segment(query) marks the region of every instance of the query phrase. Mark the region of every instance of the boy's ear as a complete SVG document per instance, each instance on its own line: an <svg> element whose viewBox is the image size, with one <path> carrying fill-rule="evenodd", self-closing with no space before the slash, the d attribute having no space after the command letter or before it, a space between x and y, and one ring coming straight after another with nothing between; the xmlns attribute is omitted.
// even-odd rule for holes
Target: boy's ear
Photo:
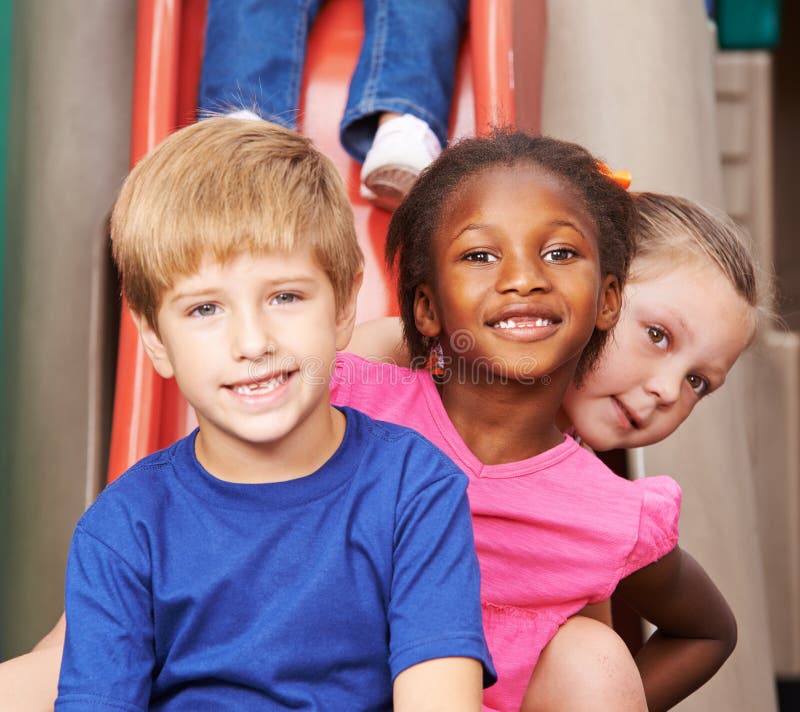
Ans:
<svg viewBox="0 0 800 712"><path fill-rule="evenodd" d="M164 378L170 378L175 374L165 348L156 330L150 324L145 315L137 313L131 310L130 313L137 327L144 349L158 374Z"/></svg>
<svg viewBox="0 0 800 712"><path fill-rule="evenodd" d="M601 288L599 308L596 324L596 328L601 331L609 331L616 323L619 317L622 305L622 300L619 282L616 277L612 275L607 275Z"/></svg>
<svg viewBox="0 0 800 712"><path fill-rule="evenodd" d="M350 342L355 324L357 301L357 297L363 282L363 272L360 272L354 279L350 295L345 304L340 306L336 319L336 350L344 350Z"/></svg>
<svg viewBox="0 0 800 712"><path fill-rule="evenodd" d="M439 336L441 329L441 324L433 296L433 291L427 284L423 283L417 287L414 300L414 310L415 324L419 332L424 336L432 338Z"/></svg>

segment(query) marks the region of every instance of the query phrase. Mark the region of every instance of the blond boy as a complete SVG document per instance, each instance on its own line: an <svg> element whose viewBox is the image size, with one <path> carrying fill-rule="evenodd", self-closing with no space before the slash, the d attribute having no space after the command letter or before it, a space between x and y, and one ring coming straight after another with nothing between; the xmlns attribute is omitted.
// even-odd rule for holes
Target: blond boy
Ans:
<svg viewBox="0 0 800 712"><path fill-rule="evenodd" d="M104 492L78 523L69 556L66 598L67 629L56 710L373 710L480 710L481 684L494 676L482 634L478 575L463 476L441 452L409 430L371 420L354 410L330 406L328 381L337 350L348 344L363 267L346 196L333 167L305 138L269 123L216 118L188 127L171 136L133 170L121 192L112 217L112 240L125 295L153 365L164 378L173 377L198 416L199 429L167 449L143 459Z"/></svg>

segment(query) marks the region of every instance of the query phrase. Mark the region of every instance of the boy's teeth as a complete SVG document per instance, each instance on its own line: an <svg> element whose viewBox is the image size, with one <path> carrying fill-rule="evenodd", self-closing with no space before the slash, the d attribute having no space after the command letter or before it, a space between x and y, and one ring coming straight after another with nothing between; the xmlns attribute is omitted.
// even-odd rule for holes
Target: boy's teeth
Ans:
<svg viewBox="0 0 800 712"><path fill-rule="evenodd" d="M536 319L522 319L518 320L510 319L497 322L496 328L504 329L522 327L541 327L548 326L552 324L551 320L542 318L538 318Z"/></svg>
<svg viewBox="0 0 800 712"><path fill-rule="evenodd" d="M232 389L237 393L244 395L250 395L256 392L263 393L269 392L284 383L288 380L288 374L282 374L266 381L257 382L236 386Z"/></svg>

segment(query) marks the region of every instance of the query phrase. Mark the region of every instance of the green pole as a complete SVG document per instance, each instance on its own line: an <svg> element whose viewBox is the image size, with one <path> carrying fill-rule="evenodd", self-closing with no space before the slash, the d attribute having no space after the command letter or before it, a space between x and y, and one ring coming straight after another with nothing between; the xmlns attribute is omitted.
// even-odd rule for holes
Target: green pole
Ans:
<svg viewBox="0 0 800 712"><path fill-rule="evenodd" d="M0 523L10 521L7 511L10 469L10 448L11 444L8 440L8 426L11 415L8 411L8 356L10 346L5 328L8 281L7 276L7 249L8 239L6 219L7 190L8 128L10 101L10 85L12 54L12 12L13 0L0 0L0 393L6 394L0 399L0 432L3 438L0 447ZM3 541L0 559L0 569L7 570L8 544ZM3 656L3 642L0 637L0 660ZM0 606L4 602L0 596Z"/></svg>
<svg viewBox="0 0 800 712"><path fill-rule="evenodd" d="M7 243L6 220L7 172L8 142L8 123L11 67L12 17L12 0L0 0L0 279L2 279L2 289L0 289L0 335L4 335L6 275L6 247Z"/></svg>

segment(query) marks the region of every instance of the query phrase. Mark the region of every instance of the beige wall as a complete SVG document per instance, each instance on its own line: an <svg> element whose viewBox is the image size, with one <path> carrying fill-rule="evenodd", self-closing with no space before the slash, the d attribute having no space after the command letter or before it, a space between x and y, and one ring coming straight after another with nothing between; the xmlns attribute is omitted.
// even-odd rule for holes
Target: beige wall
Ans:
<svg viewBox="0 0 800 712"><path fill-rule="evenodd" d="M8 234L9 295L6 321L10 388L3 400L12 424L3 441L10 450L8 479L10 521L2 523L7 534L0 585L3 594L0 621L4 656L24 651L52 626L63 607L63 571L72 528L102 467L102 446L105 442L104 403L97 390L109 380L102 355L101 303L105 301L104 220L127 168L136 0L28 0L15 3L13 72L10 123Z"/></svg>

